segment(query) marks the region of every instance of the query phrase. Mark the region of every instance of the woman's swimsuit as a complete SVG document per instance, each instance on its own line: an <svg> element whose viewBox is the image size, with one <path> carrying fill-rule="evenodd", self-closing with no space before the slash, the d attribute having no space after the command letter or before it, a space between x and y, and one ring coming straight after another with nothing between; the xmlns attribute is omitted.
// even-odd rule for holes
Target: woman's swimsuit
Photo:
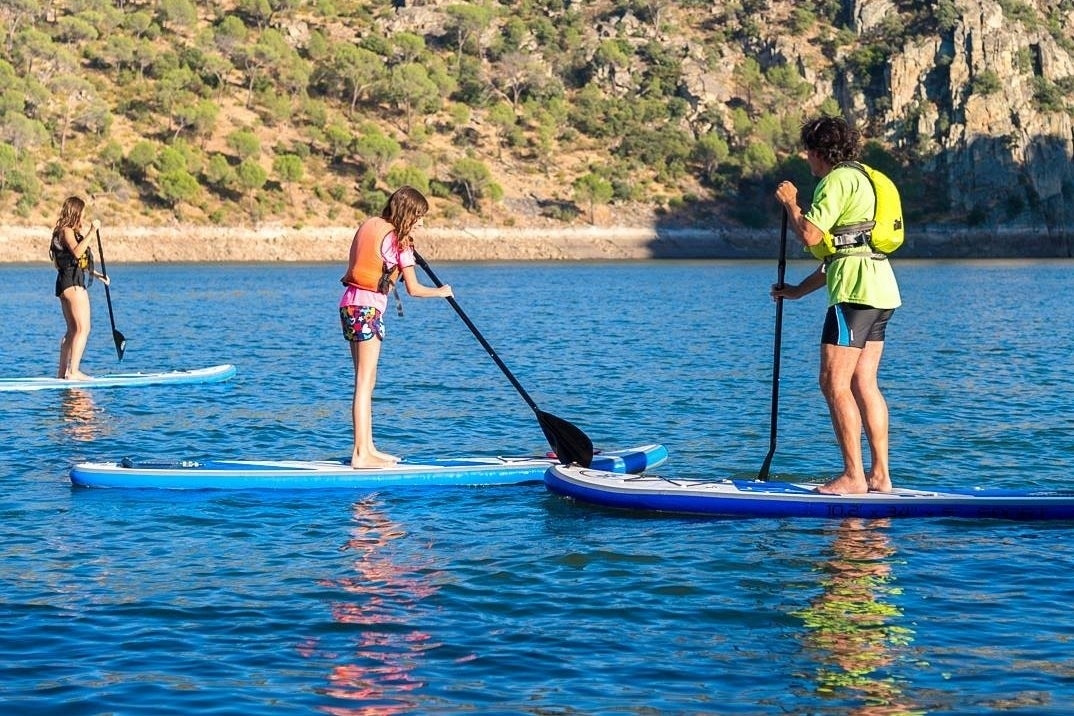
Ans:
<svg viewBox="0 0 1074 716"><path fill-rule="evenodd" d="M87 286L87 275L91 272L92 258L89 248L83 255L81 259L76 257L64 241L61 229L53 232L50 248L50 255L58 271L55 287L55 296L60 297L69 287L76 286L84 288ZM80 242L85 238L81 235L76 233L76 241Z"/></svg>

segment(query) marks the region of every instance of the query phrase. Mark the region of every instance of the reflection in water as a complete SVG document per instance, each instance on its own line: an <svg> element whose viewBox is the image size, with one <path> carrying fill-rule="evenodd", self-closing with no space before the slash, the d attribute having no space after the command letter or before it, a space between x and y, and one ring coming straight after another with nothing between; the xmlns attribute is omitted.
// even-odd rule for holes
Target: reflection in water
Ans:
<svg viewBox="0 0 1074 716"><path fill-rule="evenodd" d="M104 435L104 424L100 417L104 412L94 404L91 394L87 391L75 388L62 390L61 411L65 434L72 439L80 441L91 441Z"/></svg>
<svg viewBox="0 0 1074 716"><path fill-rule="evenodd" d="M432 647L428 635L406 624L414 605L436 592L436 588L416 576L415 565L399 565L392 561L389 551L392 542L406 535L403 529L375 508L375 498L370 497L354 504L351 537L341 549L355 551L354 575L334 581L330 584L354 595L354 600L332 604L332 615L336 623L353 626L357 636L353 662L334 667L329 676L329 686L322 693L335 698L355 703L347 706L322 706L321 710L335 716L385 716L413 711L418 702L410 694L424 685L410 675L424 650Z"/></svg>
<svg viewBox="0 0 1074 716"><path fill-rule="evenodd" d="M830 559L819 567L826 575L821 594L812 600L809 607L793 614L803 619L807 630L803 638L808 649L815 652L819 663L815 677L817 691L821 696L861 698L864 704L850 712L863 716L875 716L913 713L896 679L882 671L894 662L896 649L908 644L912 638L912 631L893 622L903 614L896 605L886 600L900 592L892 583L891 559L895 552L884 530L891 525L888 520L847 519L837 527Z"/></svg>

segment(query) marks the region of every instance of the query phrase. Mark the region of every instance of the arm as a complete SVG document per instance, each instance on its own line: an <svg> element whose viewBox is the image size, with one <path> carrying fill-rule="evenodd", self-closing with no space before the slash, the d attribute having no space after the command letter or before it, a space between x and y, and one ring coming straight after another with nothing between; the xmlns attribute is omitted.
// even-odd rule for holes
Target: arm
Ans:
<svg viewBox="0 0 1074 716"><path fill-rule="evenodd" d="M417 298L444 298L453 297L453 293L450 285L445 285L438 288L431 287L421 284L415 271L414 266L407 266L402 268L402 279L405 285L408 295Z"/></svg>
<svg viewBox="0 0 1074 716"><path fill-rule="evenodd" d="M826 285L826 279L822 263L815 271L804 279L797 285L786 285L782 287L773 286L770 293L773 298L799 299Z"/></svg>
<svg viewBox="0 0 1074 716"><path fill-rule="evenodd" d="M91 231L80 241L77 240L74 229L69 227L62 228L62 240L75 257L80 259L89 249L92 236L94 231L99 232L99 222L95 219L91 225Z"/></svg>
<svg viewBox="0 0 1074 716"><path fill-rule="evenodd" d="M790 181L784 181L777 186L776 197L788 214L789 224L807 248L820 244L823 240L824 233L816 226L806 219L797 202L798 189Z"/></svg>

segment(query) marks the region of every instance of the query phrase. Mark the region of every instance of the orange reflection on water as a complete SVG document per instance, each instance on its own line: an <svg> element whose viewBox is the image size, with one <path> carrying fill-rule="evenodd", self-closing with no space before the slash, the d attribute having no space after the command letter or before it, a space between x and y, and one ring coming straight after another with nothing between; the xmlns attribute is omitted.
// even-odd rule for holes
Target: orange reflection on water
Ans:
<svg viewBox="0 0 1074 716"><path fill-rule="evenodd" d="M818 655L816 687L819 694L835 697L862 697L864 704L848 712L860 716L891 716L913 712L896 679L882 672L895 661L895 651L912 641L912 631L895 623L902 613L896 605L887 600L899 591L893 584L891 559L896 552L885 531L890 525L889 520L846 519L836 529L830 558L818 567L825 573L822 592L810 602L810 606L796 613L808 628L803 642Z"/></svg>
<svg viewBox="0 0 1074 716"><path fill-rule="evenodd" d="M356 596L354 600L334 603L331 607L333 621L354 627L356 635L352 662L335 666L328 675L329 686L322 691L327 696L354 703L340 706L323 706L319 709L334 716L385 716L412 712L419 704L410 694L425 685L411 674L423 652L432 646L429 635L408 625L405 621L415 605L437 592L437 588L420 577L415 565L400 565L393 560L389 550L393 542L406 535L404 530L376 508L374 497L369 497L353 505L351 538L340 549L356 552L352 565L354 574L327 583ZM304 653L313 653L312 644L303 645Z"/></svg>
<svg viewBox="0 0 1074 716"><path fill-rule="evenodd" d="M100 417L103 413L95 404L91 395L88 391L75 388L71 388L62 391L62 395L60 408L64 427L64 432L72 439L80 441L91 441L104 434L104 425Z"/></svg>

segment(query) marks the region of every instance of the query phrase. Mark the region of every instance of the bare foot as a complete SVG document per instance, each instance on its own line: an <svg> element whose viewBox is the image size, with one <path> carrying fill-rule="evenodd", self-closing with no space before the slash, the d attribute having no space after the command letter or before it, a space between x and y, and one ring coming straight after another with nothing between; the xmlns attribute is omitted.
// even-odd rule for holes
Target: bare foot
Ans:
<svg viewBox="0 0 1074 716"><path fill-rule="evenodd" d="M816 492L823 494L837 495L846 494L863 494L869 492L869 486L864 478L854 478L844 474L839 476L816 488Z"/></svg>
<svg viewBox="0 0 1074 716"><path fill-rule="evenodd" d="M372 451L372 455L377 459L394 463L398 463L400 460L400 458L396 456L382 452L374 448Z"/></svg>
<svg viewBox="0 0 1074 716"><path fill-rule="evenodd" d="M80 371L69 371L65 377L65 379L70 380L90 380L92 377Z"/></svg>
<svg viewBox="0 0 1074 716"><path fill-rule="evenodd" d="M397 464L395 461L379 459L373 456L352 456L351 465L353 469L363 469L391 467Z"/></svg>
<svg viewBox="0 0 1074 716"><path fill-rule="evenodd" d="M869 491L887 493L892 491L892 484L889 476L878 477L870 474L867 481Z"/></svg>

